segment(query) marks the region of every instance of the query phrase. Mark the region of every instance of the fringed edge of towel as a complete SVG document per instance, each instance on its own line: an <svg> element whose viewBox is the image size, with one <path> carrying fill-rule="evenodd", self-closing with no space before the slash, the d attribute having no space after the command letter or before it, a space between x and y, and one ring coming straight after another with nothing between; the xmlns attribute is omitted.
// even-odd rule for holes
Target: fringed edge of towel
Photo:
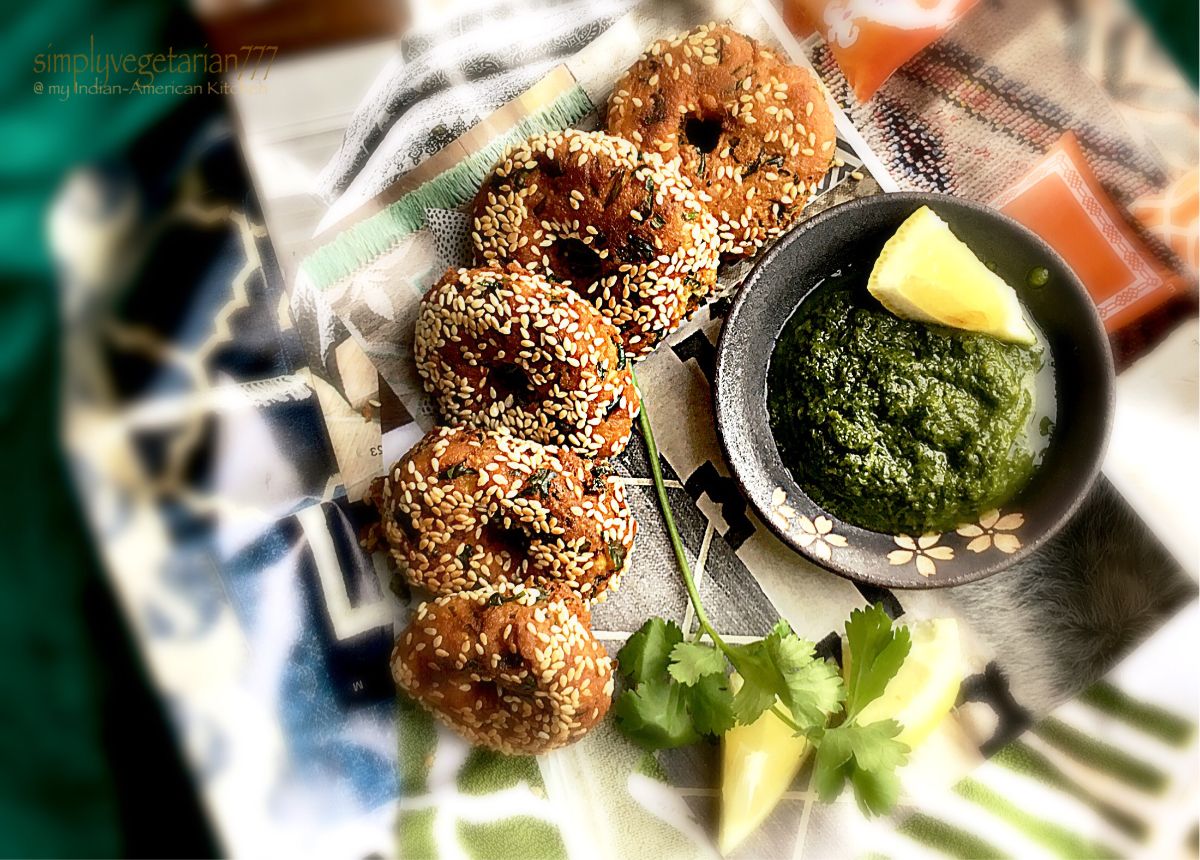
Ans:
<svg viewBox="0 0 1200 860"><path fill-rule="evenodd" d="M562 130L577 123L595 109L582 87L575 86L538 111L523 118L510 129L444 172L429 180L369 218L344 230L329 242L316 250L302 261L300 269L318 290L323 290L358 271L396 246L400 239L425 227L425 209L456 209L471 199L490 170L509 146L537 134Z"/></svg>

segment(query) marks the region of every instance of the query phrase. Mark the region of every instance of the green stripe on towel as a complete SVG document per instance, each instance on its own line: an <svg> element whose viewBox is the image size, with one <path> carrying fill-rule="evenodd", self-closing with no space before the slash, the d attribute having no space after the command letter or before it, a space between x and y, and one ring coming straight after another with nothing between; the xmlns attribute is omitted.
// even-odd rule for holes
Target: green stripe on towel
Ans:
<svg viewBox="0 0 1200 860"><path fill-rule="evenodd" d="M482 747L473 747L458 774L457 781L459 791L465 794L476 795L493 794L524 782L538 790L544 790L544 783L536 760L529 756L507 756Z"/></svg>
<svg viewBox="0 0 1200 860"><path fill-rule="evenodd" d="M1155 767L1095 738L1085 734L1053 717L1049 717L1036 725L1032 730L1036 735L1066 754L1095 769L1103 772L1132 786L1154 794L1163 792L1168 784L1168 777Z"/></svg>
<svg viewBox="0 0 1200 860"><path fill-rule="evenodd" d="M654 753L647 751L640 760L636 769L636 772L660 782L669 782L667 774L659 762Z"/></svg>
<svg viewBox="0 0 1200 860"><path fill-rule="evenodd" d="M504 809L496 809L498 820L486 823L459 820L456 825L458 840L467 857L477 860L492 860L496 858L520 858L524 860L565 860L567 853L558 828L550 823L528 816L520 815L504 818ZM458 852L445 851L446 855L452 856Z"/></svg>
<svg viewBox="0 0 1200 860"><path fill-rule="evenodd" d="M557 131L575 124L595 109L584 90L577 86L565 92L544 108L521 119L515 126L451 168L434 177L374 215L343 230L305 259L300 266L317 288L323 289L354 273L395 246L399 240L425 226L425 210L429 208L456 209L474 196L483 180L508 146L539 133Z"/></svg>
<svg viewBox="0 0 1200 860"><path fill-rule="evenodd" d="M398 777L401 796L412 796L425 793L428 789L427 781L430 764L437 745L437 737L433 717L406 697L398 697L397 711L398 757Z"/></svg>
<svg viewBox="0 0 1200 860"><path fill-rule="evenodd" d="M1060 856L1066 858L1116 858L1121 856L1118 852L1028 813L991 789L969 776L955 786L955 793L988 810L1007 823Z"/></svg>
<svg viewBox="0 0 1200 860"><path fill-rule="evenodd" d="M1082 802L1119 830L1134 839L1144 841L1148 834L1148 826L1135 816L1108 803L1097 797L1067 775L1048 758L1019 740L1010 743L993 755L990 761L1009 770L1046 784Z"/></svg>
<svg viewBox="0 0 1200 860"><path fill-rule="evenodd" d="M1157 706L1134 699L1108 682L1099 682L1084 692L1079 699L1092 707L1124 722L1173 746L1184 747L1192 740L1197 727L1188 721Z"/></svg>
<svg viewBox="0 0 1200 860"><path fill-rule="evenodd" d="M432 860L439 856L433 829L435 810L431 808L415 810L401 809L397 822L398 850L399 856L408 860Z"/></svg>
<svg viewBox="0 0 1200 860"><path fill-rule="evenodd" d="M1009 856L991 844L969 832L922 813L915 813L897 827L897 832L928 847L960 860L1004 860Z"/></svg>

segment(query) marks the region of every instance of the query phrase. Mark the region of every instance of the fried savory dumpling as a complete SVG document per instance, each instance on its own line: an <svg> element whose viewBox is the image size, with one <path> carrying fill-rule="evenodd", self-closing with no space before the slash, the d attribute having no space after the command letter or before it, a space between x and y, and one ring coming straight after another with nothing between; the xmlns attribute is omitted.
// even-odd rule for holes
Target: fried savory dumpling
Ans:
<svg viewBox="0 0 1200 860"><path fill-rule="evenodd" d="M508 585L443 596L420 606L408 628L398 637L392 656L392 673L398 685L429 711L469 741L506 754L538 754L572 743L589 731L608 711L614 686L612 661L591 632L588 608L574 593L561 584L542 590Z"/></svg>
<svg viewBox="0 0 1200 860"><path fill-rule="evenodd" d="M560 582L589 602L615 586L628 566L636 529L620 478L609 474L603 465L584 460L566 449L517 438L504 431L487 431L461 427L441 427L430 432L372 487L368 497L381 511L380 529L391 555L411 585L444 594L505 583L545 586Z"/></svg>
<svg viewBox="0 0 1200 860"><path fill-rule="evenodd" d="M835 122L817 78L806 69L787 63L771 50L725 25L707 24L677 37L656 41L615 85L608 105L607 130L628 139L649 152L676 160L710 213L717 218L722 254L753 255L769 240L792 226L832 163L836 147Z"/></svg>
<svg viewBox="0 0 1200 860"><path fill-rule="evenodd" d="M627 140L601 133L570 130L536 136L506 152L485 182L474 202L472 238L480 264L515 262L565 284L598 307L621 332L625 350L634 357L645 354L689 316L715 289L718 263L716 225L675 165L654 154L643 154Z"/></svg>
<svg viewBox="0 0 1200 860"><path fill-rule="evenodd" d="M440 413L452 421L489 429L506 428L525 439L564 446L585 458L608 458L621 452L627 444L640 402L618 332L595 307L567 288L510 264L509 268L450 269L424 297L417 318L414 350L417 368Z"/></svg>

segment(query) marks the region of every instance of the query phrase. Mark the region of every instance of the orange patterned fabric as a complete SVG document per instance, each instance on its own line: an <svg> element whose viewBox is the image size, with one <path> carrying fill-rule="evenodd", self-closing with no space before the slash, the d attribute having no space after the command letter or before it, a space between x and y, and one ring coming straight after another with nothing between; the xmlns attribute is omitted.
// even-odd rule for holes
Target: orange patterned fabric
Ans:
<svg viewBox="0 0 1200 860"><path fill-rule="evenodd" d="M1149 232L1157 237L1179 257L1194 276L1200 271L1200 169L1194 168L1178 178L1162 191L1152 192L1142 196L1130 206L1131 213Z"/></svg>
<svg viewBox="0 0 1200 860"><path fill-rule="evenodd" d="M783 0L784 18L798 38L817 30L827 43L859 100L866 101L902 65L949 29L978 0Z"/></svg>
<svg viewBox="0 0 1200 860"><path fill-rule="evenodd" d="M1033 230L1058 251L1087 287L1109 332L1114 332L1162 304L1179 290L1181 279L1158 261L1144 241L1136 235L1094 175L1073 133L1068 132L1054 145L1046 156L991 204Z"/></svg>
<svg viewBox="0 0 1200 860"><path fill-rule="evenodd" d="M794 0L785 0L781 8L782 17L792 34L799 40L803 40L812 35L816 31L802 7L803 4Z"/></svg>

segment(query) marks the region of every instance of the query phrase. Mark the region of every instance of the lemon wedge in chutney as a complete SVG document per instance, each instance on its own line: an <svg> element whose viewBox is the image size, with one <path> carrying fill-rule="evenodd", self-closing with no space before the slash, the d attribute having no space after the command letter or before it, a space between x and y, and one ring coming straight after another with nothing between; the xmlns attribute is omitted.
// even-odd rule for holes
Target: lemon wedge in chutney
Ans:
<svg viewBox="0 0 1200 860"><path fill-rule="evenodd" d="M788 789L807 757L811 747L806 738L795 736L791 729L768 709L753 724L735 726L722 736L722 768L718 847L722 855L728 855L761 825ZM741 687L741 678L735 674L730 677L731 690Z"/></svg>
<svg viewBox="0 0 1200 860"><path fill-rule="evenodd" d="M909 216L884 246L869 277L868 291L890 311L900 318L987 334L1004 341L1028 345L1035 343L1035 335L1026 321L1015 290L976 257L972 250L953 233L948 224L927 206L923 206Z"/></svg>

